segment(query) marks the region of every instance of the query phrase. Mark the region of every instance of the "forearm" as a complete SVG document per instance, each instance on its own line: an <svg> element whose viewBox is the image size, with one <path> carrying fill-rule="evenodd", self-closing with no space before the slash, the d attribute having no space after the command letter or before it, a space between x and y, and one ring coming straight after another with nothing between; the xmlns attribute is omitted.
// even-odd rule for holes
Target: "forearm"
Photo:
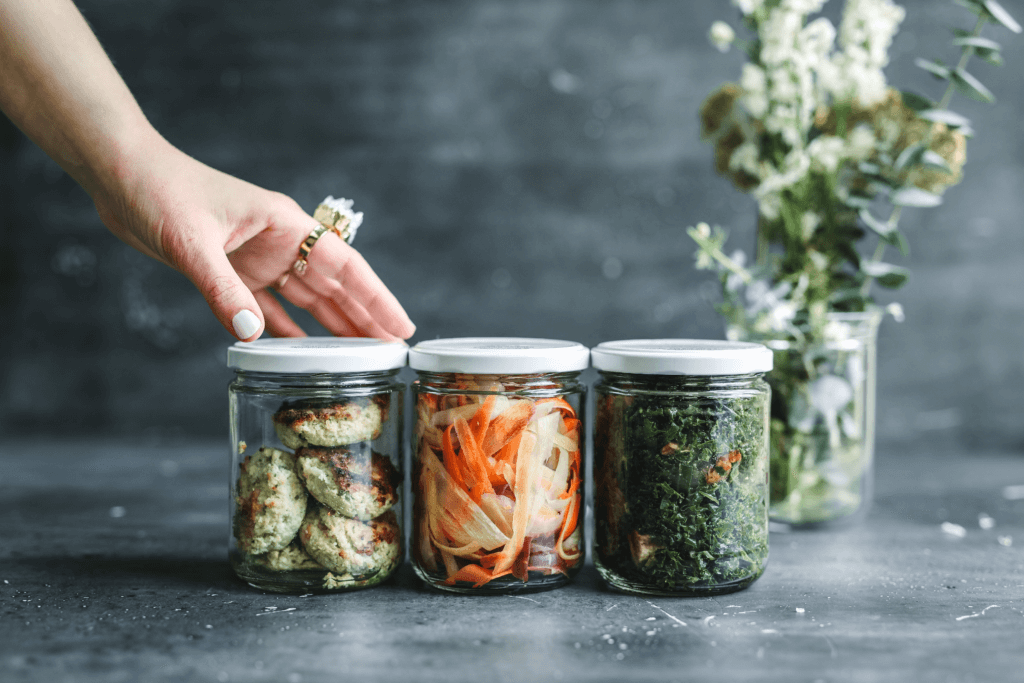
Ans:
<svg viewBox="0 0 1024 683"><path fill-rule="evenodd" d="M159 139L82 16L70 0L0 0L0 107L19 128L57 162L92 195L118 177L141 148Z"/></svg>

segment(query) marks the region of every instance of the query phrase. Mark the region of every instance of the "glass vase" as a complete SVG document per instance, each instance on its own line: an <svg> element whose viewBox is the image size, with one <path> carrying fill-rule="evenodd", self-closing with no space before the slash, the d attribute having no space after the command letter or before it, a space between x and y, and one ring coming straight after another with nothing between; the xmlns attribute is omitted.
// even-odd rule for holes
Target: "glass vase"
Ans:
<svg viewBox="0 0 1024 683"><path fill-rule="evenodd" d="M872 496L875 417L876 351L877 330L882 315L878 312L829 314L822 340L816 343L770 340L763 341L775 354L774 368L766 377L772 388L770 435L770 520L800 528L856 520L869 508Z"/></svg>

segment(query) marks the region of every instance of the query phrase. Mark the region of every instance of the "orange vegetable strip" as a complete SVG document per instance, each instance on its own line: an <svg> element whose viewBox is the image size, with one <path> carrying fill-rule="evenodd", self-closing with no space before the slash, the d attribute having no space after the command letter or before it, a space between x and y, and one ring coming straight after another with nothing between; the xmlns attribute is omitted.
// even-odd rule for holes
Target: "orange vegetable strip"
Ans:
<svg viewBox="0 0 1024 683"><path fill-rule="evenodd" d="M575 417L576 413L572 406L564 399L560 397L551 397L537 400L537 405L553 403L553 409L561 410Z"/></svg>
<svg viewBox="0 0 1024 683"><path fill-rule="evenodd" d="M453 447L451 437L452 426L448 426L444 431L442 437L442 444L444 456L444 466L450 475L461 488L466 489L466 482Z"/></svg>
<svg viewBox="0 0 1024 683"><path fill-rule="evenodd" d="M514 466L519 447L519 443L521 438L521 432L514 435L495 455L495 459L499 462L511 463ZM511 481L508 482L511 486Z"/></svg>
<svg viewBox="0 0 1024 683"><path fill-rule="evenodd" d="M528 567L532 537L526 536L522 549L518 554L513 563L511 572L514 577L525 583L528 582Z"/></svg>
<svg viewBox="0 0 1024 683"><path fill-rule="evenodd" d="M533 411L533 404L527 400L513 401L508 409L491 421L481 444L481 448L485 455L492 456L508 443L527 426Z"/></svg>
<svg viewBox="0 0 1024 683"><path fill-rule="evenodd" d="M513 514L513 534L502 550L499 558L495 565L495 571L503 572L511 569L512 564L519 553L525 540L525 532L529 522L530 503L529 484L532 479L535 468L533 452L537 442L537 436L531 431L527 430L522 433L517 456L515 477L516 483L514 489L516 500L516 505Z"/></svg>
<svg viewBox="0 0 1024 683"><path fill-rule="evenodd" d="M435 504L440 529L447 537L460 546L473 542L478 543L483 549L492 550L502 546L508 541L508 536L501 531L459 485L453 479L429 449L424 449L421 453L421 463L430 469L435 477L438 485Z"/></svg>
<svg viewBox="0 0 1024 683"><path fill-rule="evenodd" d="M483 493L495 493L490 483L490 476L487 459L481 451L468 423L463 418L457 418L453 426L459 438L461 446L460 453L462 459L461 463L465 469L466 477L466 482L470 487L467 492L477 503Z"/></svg>
<svg viewBox="0 0 1024 683"><path fill-rule="evenodd" d="M509 571L498 573L493 572L474 564L470 564L463 567L453 574L449 575L444 583L447 585L453 585L458 581L473 582L473 587L478 588L495 579L510 573Z"/></svg>
<svg viewBox="0 0 1024 683"><path fill-rule="evenodd" d="M477 444L482 443L483 437L492 419L492 414L494 410L497 396L491 394L485 400L469 421L469 426Z"/></svg>

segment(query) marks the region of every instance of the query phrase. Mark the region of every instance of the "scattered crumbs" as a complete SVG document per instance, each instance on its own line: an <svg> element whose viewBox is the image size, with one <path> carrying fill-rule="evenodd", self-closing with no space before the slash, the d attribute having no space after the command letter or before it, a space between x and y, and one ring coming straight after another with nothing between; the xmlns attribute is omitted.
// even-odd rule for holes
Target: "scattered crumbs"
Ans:
<svg viewBox="0 0 1024 683"><path fill-rule="evenodd" d="M654 617L650 617L646 618L646 621L654 621L657 619ZM7 583L6 580L5 583Z"/></svg>
<svg viewBox="0 0 1024 683"><path fill-rule="evenodd" d="M606 608L606 611L609 611L617 607L617 604L614 604Z"/></svg>
<svg viewBox="0 0 1024 683"><path fill-rule="evenodd" d="M758 611L756 610L750 610L748 611L743 611L735 613L738 615L753 613L755 613Z"/></svg>
<svg viewBox="0 0 1024 683"><path fill-rule="evenodd" d="M628 632L628 628L624 626L622 628L622 632Z"/></svg>
<svg viewBox="0 0 1024 683"><path fill-rule="evenodd" d="M608 634L604 634L600 637L603 639L609 639L612 637Z"/></svg>
<svg viewBox="0 0 1024 683"><path fill-rule="evenodd" d="M521 599L533 602L536 604L542 604L536 600L533 599L528 597L515 595L511 595L513 596L508 596L514 598Z"/></svg>
<svg viewBox="0 0 1024 683"><path fill-rule="evenodd" d="M984 615L989 609L998 608L998 605L990 605L979 612L968 615L961 616L956 618L956 621L961 621L967 619L979 617Z"/></svg>
<svg viewBox="0 0 1024 683"><path fill-rule="evenodd" d="M269 606L264 608L265 611L274 611L278 609L276 606Z"/></svg>
<svg viewBox="0 0 1024 683"><path fill-rule="evenodd" d="M109 509L109 516L116 519L119 518L123 518L126 514L126 509L122 506L114 506Z"/></svg>
<svg viewBox="0 0 1024 683"><path fill-rule="evenodd" d="M1008 547L1012 546L1012 536L1008 535L1000 535L997 539L999 544L1004 547Z"/></svg>
<svg viewBox="0 0 1024 683"><path fill-rule="evenodd" d="M628 649L628 645L625 643L620 643L619 645L619 649L621 650L625 650Z"/></svg>
<svg viewBox="0 0 1024 683"><path fill-rule="evenodd" d="M655 630L648 630L650 631L646 631L645 635L648 636L652 636L656 635L657 631Z"/></svg>
<svg viewBox="0 0 1024 683"><path fill-rule="evenodd" d="M800 607L796 607L798 608L795 608L796 613L805 613L805 608Z"/></svg>
<svg viewBox="0 0 1024 683"><path fill-rule="evenodd" d="M309 597L313 595L312 593L308 593L299 596L300 598Z"/></svg>
<svg viewBox="0 0 1024 683"><path fill-rule="evenodd" d="M246 450L247 449L247 445L245 441L241 439L238 443L238 453L239 455L243 454Z"/></svg>
<svg viewBox="0 0 1024 683"><path fill-rule="evenodd" d="M726 609L731 608L742 608L742 606L738 605L728 605L727 604Z"/></svg>
<svg viewBox="0 0 1024 683"><path fill-rule="evenodd" d="M964 538L967 534L966 529L961 525L949 522L943 522L940 527L943 532L951 536L958 538Z"/></svg>
<svg viewBox="0 0 1024 683"><path fill-rule="evenodd" d="M574 648L577 649L581 649L581 643L577 642L574 643Z"/></svg>
<svg viewBox="0 0 1024 683"><path fill-rule="evenodd" d="M228 601L222 604L232 604L236 601L231 600L233 601Z"/></svg>
<svg viewBox="0 0 1024 683"><path fill-rule="evenodd" d="M661 612L671 619L676 622L673 626L674 628L680 626L687 626L686 622L672 615L652 602L646 601L648 605Z"/></svg>
<svg viewBox="0 0 1024 683"><path fill-rule="evenodd" d="M616 659L619 660L623 660L624 658L624 654L620 652L616 655Z"/></svg>
<svg viewBox="0 0 1024 683"><path fill-rule="evenodd" d="M205 627L207 629L211 629L213 628L211 624L206 624Z"/></svg>
<svg viewBox="0 0 1024 683"><path fill-rule="evenodd" d="M615 642L614 638L610 638L610 636L607 640L608 644L610 645L615 643Z"/></svg>
<svg viewBox="0 0 1024 683"><path fill-rule="evenodd" d="M995 527L995 521L992 517L985 513L979 513L978 518L978 523L980 528L984 530L989 530Z"/></svg>
<svg viewBox="0 0 1024 683"><path fill-rule="evenodd" d="M1003 497L1008 500L1019 500L1024 499L1024 485L1013 485L1009 486L1005 486L1002 491Z"/></svg>
<svg viewBox="0 0 1024 683"><path fill-rule="evenodd" d="M702 620L704 625L708 625L711 620L715 618L715 617L716 616L713 615L706 617Z"/></svg>
<svg viewBox="0 0 1024 683"><path fill-rule="evenodd" d="M775 629L761 629L761 633L766 634L774 634L779 632Z"/></svg>
<svg viewBox="0 0 1024 683"><path fill-rule="evenodd" d="M296 610L297 608L292 607L281 610L276 609L278 608L267 608L267 611L262 612L255 615L260 616L270 614L274 614L291 612Z"/></svg>

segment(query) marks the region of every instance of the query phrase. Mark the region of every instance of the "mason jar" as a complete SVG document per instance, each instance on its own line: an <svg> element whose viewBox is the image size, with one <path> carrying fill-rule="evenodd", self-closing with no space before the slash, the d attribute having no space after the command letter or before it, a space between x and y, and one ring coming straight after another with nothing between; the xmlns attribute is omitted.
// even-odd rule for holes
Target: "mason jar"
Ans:
<svg viewBox="0 0 1024 683"><path fill-rule="evenodd" d="M254 587L273 592L311 592L348 590L376 585L388 578L403 561L401 521L403 386L396 375L407 359L406 344L361 338L280 338L236 343L228 349L227 363L237 374L229 388L231 465L229 558L236 574Z"/></svg>
<svg viewBox="0 0 1024 683"><path fill-rule="evenodd" d="M737 342L668 339L605 342L592 349L592 363L601 375L595 390L594 483L595 561L600 574L611 587L627 592L671 596L693 596L726 593L745 588L762 574L768 558L768 437L770 390L762 375L772 367L772 353L763 345Z"/></svg>
<svg viewBox="0 0 1024 683"><path fill-rule="evenodd" d="M584 556L583 519L583 410L585 390L578 376L588 366L589 349L575 342L514 338L467 338L423 341L410 350L410 365L419 375L413 386L416 410L413 445L414 463L411 484L413 508L410 542L414 569L421 579L435 588L461 593L497 593L554 588L566 584L581 568Z"/></svg>

